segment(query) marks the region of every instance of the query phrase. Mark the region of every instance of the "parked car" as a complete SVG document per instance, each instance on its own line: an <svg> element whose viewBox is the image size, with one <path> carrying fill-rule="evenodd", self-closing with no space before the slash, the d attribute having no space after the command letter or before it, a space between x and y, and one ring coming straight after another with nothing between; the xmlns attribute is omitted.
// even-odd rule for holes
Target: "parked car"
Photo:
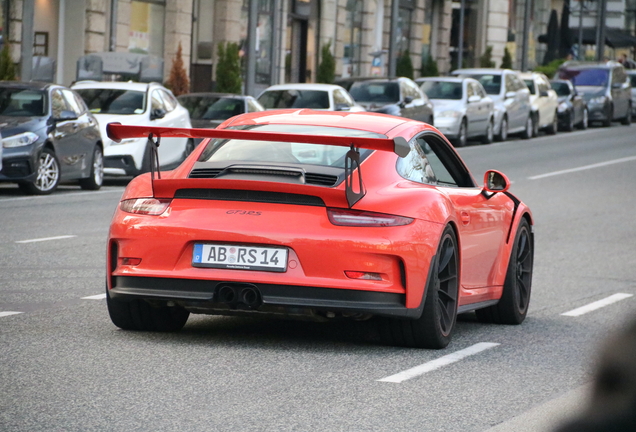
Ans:
<svg viewBox="0 0 636 432"><path fill-rule="evenodd" d="M533 135L537 136L539 130L543 130L549 134L555 134L558 129L558 116L557 112L559 104L557 94L551 87L548 79L543 73L535 72L520 73L521 78L526 84L530 92L530 102L532 107L533 121Z"/></svg>
<svg viewBox="0 0 636 432"><path fill-rule="evenodd" d="M264 107L252 96L221 93L190 93L178 96L177 99L189 112L192 126L196 128L215 128L224 121L235 115L251 112L263 111Z"/></svg>
<svg viewBox="0 0 636 432"><path fill-rule="evenodd" d="M0 132L2 139L0 182L10 182L17 183L22 191L31 194L42 195L52 193L61 181L78 181L82 189L95 190L101 188L103 177L103 145L97 121L88 109L79 95L64 86L44 83L2 81L0 85Z"/></svg>
<svg viewBox="0 0 636 432"><path fill-rule="evenodd" d="M484 143L491 143L493 139L494 115L494 105L492 100L486 93L482 86L477 80L470 78L444 77L437 77L433 78L421 78L415 81L420 84L423 92L428 96L434 107L435 127L439 130L458 147L465 146L469 138L479 138Z"/></svg>
<svg viewBox="0 0 636 432"><path fill-rule="evenodd" d="M319 110L361 112L364 108L357 104L348 92L340 86L328 84L318 84L294 83L292 84L282 84L270 86L259 95L257 100L266 110L275 109L298 108L307 108Z"/></svg>
<svg viewBox="0 0 636 432"><path fill-rule="evenodd" d="M353 77L349 76L349 77L342 78L338 78L334 80L333 84L338 85L344 88L348 91L349 91L354 82L374 79L378 79L378 76L357 77Z"/></svg>
<svg viewBox="0 0 636 432"><path fill-rule="evenodd" d="M632 101L632 88L630 80L626 73L624 68L620 63L612 61L604 63L580 62L569 61L563 64L558 71L558 78L570 80L587 103L589 122L601 122L603 126L609 127L612 121L620 120L623 125L631 125Z"/></svg>
<svg viewBox="0 0 636 432"><path fill-rule="evenodd" d="M558 106L558 119L560 129L567 131L572 131L575 126L585 130L588 126L588 109L585 101L570 81L566 80L552 80L550 83L552 88L557 93L559 105Z"/></svg>
<svg viewBox="0 0 636 432"><path fill-rule="evenodd" d="M465 77L471 77L478 80L483 86L487 94L492 98L495 108L495 138L500 141L506 140L509 134L520 133L525 139L533 137L534 126L530 100L529 89L521 79L518 72L508 69L481 68L483 69L457 69L450 75Z"/></svg>
<svg viewBox="0 0 636 432"><path fill-rule="evenodd" d="M631 98L632 106L631 104L632 110L632 119L636 118L636 70L632 70L628 69L626 72L630 81L631 87Z"/></svg>
<svg viewBox="0 0 636 432"><path fill-rule="evenodd" d="M351 85L350 90L351 96L368 111L392 115L424 122L432 125L434 121L434 112L433 105L415 82L408 78L401 77L397 78L382 78L370 79L362 78Z"/></svg>
<svg viewBox="0 0 636 432"><path fill-rule="evenodd" d="M151 170L150 151L146 138L130 139L117 143L109 139L106 134L107 123L114 122L131 125L143 125L163 127L191 127L188 111L181 105L170 91L158 83L79 81L71 87L78 92L98 120L104 143L104 173L111 175L135 176ZM187 155L191 153L195 146L194 140L185 138L167 138L159 147L159 165L165 169L173 168L183 161Z"/></svg>
<svg viewBox="0 0 636 432"><path fill-rule="evenodd" d="M379 315L383 335L394 344L414 347L443 348L450 342L457 314L475 310L479 321L518 325L525 319L530 301L534 247L531 211L509 191L510 183L504 174L493 170L486 171L483 185L478 185L456 151L439 131L427 124L393 116L371 113L337 113L325 111L300 110L244 114L230 119L215 129L203 130L138 128L122 125L109 125L109 136L115 140L139 138L151 132L164 136L210 137L182 165L161 179L139 176L128 185L112 218L107 245L107 305L112 323L125 330L179 331L192 313L228 315L270 315L322 320L337 318L364 319Z"/></svg>

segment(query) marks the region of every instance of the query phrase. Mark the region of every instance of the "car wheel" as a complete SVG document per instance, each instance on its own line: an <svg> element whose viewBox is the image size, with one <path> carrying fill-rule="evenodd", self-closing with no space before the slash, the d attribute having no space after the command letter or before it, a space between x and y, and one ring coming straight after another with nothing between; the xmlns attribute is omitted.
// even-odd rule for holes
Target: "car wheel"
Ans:
<svg viewBox="0 0 636 432"><path fill-rule="evenodd" d="M602 126L605 127L610 127L613 119L613 108L610 106L606 113L606 117L604 121L603 119Z"/></svg>
<svg viewBox="0 0 636 432"><path fill-rule="evenodd" d="M500 131L498 135L496 137L497 141L503 141L507 140L508 136L508 122L507 117L504 116L501 123L500 127Z"/></svg>
<svg viewBox="0 0 636 432"><path fill-rule="evenodd" d="M533 117L532 115L529 115L526 122L526 126L522 134L522 138L525 139L529 139L533 137L534 130L534 126L536 122L534 122Z"/></svg>
<svg viewBox="0 0 636 432"><path fill-rule="evenodd" d="M90 173L89 177L79 180L80 188L87 190L96 190L100 189L103 183L103 171L104 167L103 154L100 146L96 144L93 154L92 164Z"/></svg>
<svg viewBox="0 0 636 432"><path fill-rule="evenodd" d="M518 228L507 271L503 289L502 297L496 305L475 311L479 322L488 322L502 324L521 324L526 317L530 300L533 264L534 247L529 225L524 217Z"/></svg>
<svg viewBox="0 0 636 432"><path fill-rule="evenodd" d="M35 195L44 195L52 193L58 186L60 178L60 166L57 158L54 152L50 149L44 148L39 155L37 163L37 176L35 181L31 182L24 182L19 184L20 189L27 193Z"/></svg>
<svg viewBox="0 0 636 432"><path fill-rule="evenodd" d="M627 125L627 126L631 125L632 121L631 111L632 111L631 105L630 103L626 116L621 120L621 124L623 125Z"/></svg>
<svg viewBox="0 0 636 432"><path fill-rule="evenodd" d="M547 133L551 135L553 135L557 133L558 127L558 116L556 112L555 111L553 118L553 120L551 124L546 130Z"/></svg>
<svg viewBox="0 0 636 432"><path fill-rule="evenodd" d="M121 329L128 330L170 332L178 331L182 329L186 322L190 313L185 309L179 306L154 306L143 300L137 299L126 301L115 300L110 297L108 288L106 288L107 300L107 307L112 323Z"/></svg>
<svg viewBox="0 0 636 432"><path fill-rule="evenodd" d="M494 126L493 124L493 120L491 119L488 123L488 125L485 133L481 140L482 144L488 144L492 143L494 138L493 131Z"/></svg>
<svg viewBox="0 0 636 432"><path fill-rule="evenodd" d="M574 112L570 110L567 114L566 122L564 128L565 131L570 132L574 129Z"/></svg>
<svg viewBox="0 0 636 432"><path fill-rule="evenodd" d="M467 140L467 124L466 119L462 119L461 122L459 130L457 139L455 140L454 141L455 147L462 147L466 146Z"/></svg>
<svg viewBox="0 0 636 432"><path fill-rule="evenodd" d="M539 128L540 122L539 115L537 112L532 118L532 123L533 121L532 128L532 137L537 137L539 133Z"/></svg>
<svg viewBox="0 0 636 432"><path fill-rule="evenodd" d="M186 158L194 151L195 147L196 147L193 139L188 139L188 141L187 141L184 153L184 159Z"/></svg>
<svg viewBox="0 0 636 432"><path fill-rule="evenodd" d="M579 124L579 129L583 130L587 129L589 125L588 116L588 111L586 107L583 111L583 118L581 122Z"/></svg>
<svg viewBox="0 0 636 432"><path fill-rule="evenodd" d="M410 347L437 349L444 348L449 344L456 321L459 289L459 269L457 241L453 230L449 225L443 232L436 255L432 263L434 267L428 282L424 296L424 304L422 315L417 319L388 319L383 322L382 332L391 344Z"/></svg>

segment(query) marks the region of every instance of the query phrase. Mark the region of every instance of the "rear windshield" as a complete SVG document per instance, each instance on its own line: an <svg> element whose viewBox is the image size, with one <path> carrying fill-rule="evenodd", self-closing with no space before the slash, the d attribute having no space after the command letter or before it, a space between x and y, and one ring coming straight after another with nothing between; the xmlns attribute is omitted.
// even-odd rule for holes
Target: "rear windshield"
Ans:
<svg viewBox="0 0 636 432"><path fill-rule="evenodd" d="M462 99L462 82L430 81L424 81L421 88L430 99L437 99L460 100Z"/></svg>
<svg viewBox="0 0 636 432"><path fill-rule="evenodd" d="M328 91L314 90L291 90L272 90L264 92L258 99L258 100L264 108L269 109L302 108L327 109L330 108Z"/></svg>
<svg viewBox="0 0 636 432"><path fill-rule="evenodd" d="M344 168L345 155L350 148L337 146L281 142L242 140L212 139L199 157L199 162L217 162L221 161L236 162L253 162L305 164ZM297 125L258 125L238 128L244 130L256 130L262 132L274 132L317 135L386 138L385 135L364 131L330 127ZM369 154L371 150L361 150L361 156L364 157Z"/></svg>
<svg viewBox="0 0 636 432"><path fill-rule="evenodd" d="M558 96L566 96L570 95L570 89L568 84L563 82L551 82L551 86L553 90L554 89Z"/></svg>
<svg viewBox="0 0 636 432"><path fill-rule="evenodd" d="M126 115L141 114L145 111L146 103L146 93L142 91L137 91L117 89L75 89L83 99L92 113L101 114L113 114Z"/></svg>
<svg viewBox="0 0 636 432"><path fill-rule="evenodd" d="M460 74L463 76L467 76L473 78L477 80L481 83L485 90L487 94L494 95L499 95L501 90L502 75L494 74Z"/></svg>
<svg viewBox="0 0 636 432"><path fill-rule="evenodd" d="M8 88L0 88L0 115L9 116L23 116L27 117L36 116L43 116L46 112L46 93L42 91L30 89Z"/></svg>
<svg viewBox="0 0 636 432"><path fill-rule="evenodd" d="M574 69L561 69L559 72L559 78L570 80L576 86L593 86L606 87L609 81L609 70L605 69L582 69L578 70Z"/></svg>
<svg viewBox="0 0 636 432"><path fill-rule="evenodd" d="M399 84L396 82L356 82L351 87L349 91L354 100L361 102L396 103L400 101L400 95Z"/></svg>
<svg viewBox="0 0 636 432"><path fill-rule="evenodd" d="M179 98L179 102L189 111L191 119L200 120L225 120L231 117L245 112L244 103L241 99L231 98L224 98L207 96L201 97L190 96Z"/></svg>

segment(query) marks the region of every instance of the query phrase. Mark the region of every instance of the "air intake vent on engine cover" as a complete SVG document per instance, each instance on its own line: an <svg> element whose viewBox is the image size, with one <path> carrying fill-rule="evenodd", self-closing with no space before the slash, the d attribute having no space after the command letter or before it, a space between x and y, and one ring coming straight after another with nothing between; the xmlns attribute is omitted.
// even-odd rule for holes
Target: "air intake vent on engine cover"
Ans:
<svg viewBox="0 0 636 432"><path fill-rule="evenodd" d="M199 199L229 201L256 202L286 204L314 206L325 206L324 201L319 197L307 195L276 192L242 190L220 189L180 189L176 191L174 199Z"/></svg>
<svg viewBox="0 0 636 432"><path fill-rule="evenodd" d="M189 178L214 178L223 172L229 173L278 176L289 177L297 177L301 175L298 171L289 171L276 169L252 168L236 167L238 168L228 168L224 169L218 168L198 168L191 171ZM333 187L338 181L338 177L334 175L315 173L305 173L305 183L315 185Z"/></svg>

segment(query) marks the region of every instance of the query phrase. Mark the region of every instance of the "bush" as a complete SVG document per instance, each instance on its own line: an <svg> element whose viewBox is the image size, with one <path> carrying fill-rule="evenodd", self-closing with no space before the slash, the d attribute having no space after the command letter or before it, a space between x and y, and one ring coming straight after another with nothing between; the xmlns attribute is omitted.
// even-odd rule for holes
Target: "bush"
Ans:
<svg viewBox="0 0 636 432"><path fill-rule="evenodd" d="M432 77L439 76L439 70L436 61L429 55L426 60L422 62L421 71L421 77Z"/></svg>
<svg viewBox="0 0 636 432"><path fill-rule="evenodd" d="M479 59L479 61L480 67L487 68L494 68L496 64L492 60L492 52L493 48L492 46L488 46L485 51Z"/></svg>
<svg viewBox="0 0 636 432"><path fill-rule="evenodd" d="M396 64L396 76L401 77L406 77L414 80L414 70L410 55L408 48L407 50L403 52L398 56Z"/></svg>
<svg viewBox="0 0 636 432"><path fill-rule="evenodd" d="M503 69L512 69L512 58L509 51L507 47L505 47L501 65L502 70Z"/></svg>
<svg viewBox="0 0 636 432"><path fill-rule="evenodd" d="M12 81L17 79L16 74L16 68L15 64L12 59L10 53L10 47L8 43L6 43L0 52L0 80Z"/></svg>
<svg viewBox="0 0 636 432"><path fill-rule="evenodd" d="M176 97L182 94L188 93L190 84L184 65L182 57L182 47L180 42L178 48L178 49L172 64L169 78L166 85L173 93Z"/></svg>
<svg viewBox="0 0 636 432"><path fill-rule="evenodd" d="M543 73L550 79L552 79L558 70L561 65L567 60L565 59L556 59L545 65L535 67L534 71Z"/></svg>
<svg viewBox="0 0 636 432"><path fill-rule="evenodd" d="M321 61L318 67L316 78L316 82L319 83L332 84L335 78L335 69L336 65L334 57L331 52L330 48L331 46L331 41L322 47L321 52Z"/></svg>
<svg viewBox="0 0 636 432"><path fill-rule="evenodd" d="M239 55L239 47L237 43L228 42L225 46L220 42L218 46L218 55L216 71L216 91L226 93L242 94L242 86L241 69Z"/></svg>

